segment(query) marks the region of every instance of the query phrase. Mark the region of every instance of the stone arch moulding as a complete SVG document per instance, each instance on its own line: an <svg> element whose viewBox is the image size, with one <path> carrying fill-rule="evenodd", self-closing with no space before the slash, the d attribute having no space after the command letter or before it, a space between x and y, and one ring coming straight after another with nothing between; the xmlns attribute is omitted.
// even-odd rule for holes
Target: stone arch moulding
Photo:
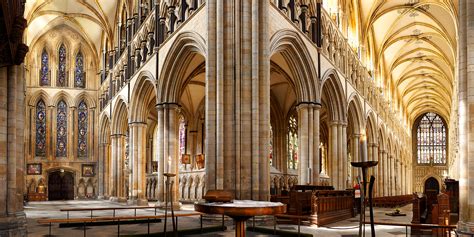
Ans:
<svg viewBox="0 0 474 237"><path fill-rule="evenodd" d="M181 95L181 91L186 82L183 80L185 71L181 69L187 68L194 54L202 55L204 62L207 58L206 54L207 50L206 42L202 36L195 32L185 31L176 36L174 43L164 57L164 63L160 71L160 77L157 83L157 102L178 103Z"/></svg>
<svg viewBox="0 0 474 237"><path fill-rule="evenodd" d="M325 91L331 99L326 103L332 113L330 114L330 118L334 121L339 121L346 122L347 102L345 92L337 72L335 69L329 69L323 74L320 90L321 97Z"/></svg>
<svg viewBox="0 0 474 237"><path fill-rule="evenodd" d="M130 106L130 121L137 122L146 122L147 115L149 102L150 98L155 97L155 100L154 104L156 104L156 95L157 90L155 86L156 82L152 74L148 71L143 71L138 75L137 80L133 86L131 95Z"/></svg>
<svg viewBox="0 0 474 237"><path fill-rule="evenodd" d="M298 102L317 102L320 96L317 89L318 87L317 72L313 63L313 62L317 60L313 60L303 40L296 31L284 29L276 32L270 39L269 53L270 57L278 53L281 54L289 66L291 73L295 78L292 82L295 86L295 91L297 96Z"/></svg>

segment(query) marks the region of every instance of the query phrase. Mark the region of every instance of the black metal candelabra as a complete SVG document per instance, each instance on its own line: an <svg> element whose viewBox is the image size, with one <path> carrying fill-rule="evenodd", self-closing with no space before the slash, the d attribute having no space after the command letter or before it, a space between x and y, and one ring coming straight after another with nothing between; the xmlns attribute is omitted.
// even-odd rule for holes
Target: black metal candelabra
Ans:
<svg viewBox="0 0 474 237"><path fill-rule="evenodd" d="M363 179L361 187L361 208L359 228L359 236L365 236L365 206L366 188L367 179L366 174L368 168L376 166L378 163L378 161L367 161L363 162L351 162L352 166L361 168L362 172L362 179ZM374 182L375 182L375 177L371 175L369 186L369 207L370 215L371 233L371 237L375 237L375 233L373 213L372 195ZM360 184L360 179L359 182Z"/></svg>
<svg viewBox="0 0 474 237"><path fill-rule="evenodd" d="M168 173L163 173L166 178L165 183L166 187L165 204L165 211L164 224L164 228L163 233L164 231L164 236L166 237L167 233L166 232L167 223L168 207L168 202L172 202L170 204L171 215L173 228L173 236L177 236L177 227L175 224L175 220L173 202L173 196L172 187L174 183L174 182L171 178L176 176L176 174Z"/></svg>

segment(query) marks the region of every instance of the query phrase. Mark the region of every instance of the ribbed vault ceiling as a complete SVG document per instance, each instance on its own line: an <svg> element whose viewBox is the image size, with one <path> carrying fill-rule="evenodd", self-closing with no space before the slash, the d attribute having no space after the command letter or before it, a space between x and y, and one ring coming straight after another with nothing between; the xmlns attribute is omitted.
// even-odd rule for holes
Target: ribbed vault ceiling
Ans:
<svg viewBox="0 0 474 237"><path fill-rule="evenodd" d="M116 16L117 7L119 0L27 0L25 6L25 17L28 23L28 27L26 33L26 41L27 45L31 45L39 37L48 30L58 25L65 24L71 26L84 36L88 41L87 43L95 49L96 53L100 53L101 41L103 34L112 38L112 34L115 28Z"/></svg>
<svg viewBox="0 0 474 237"><path fill-rule="evenodd" d="M457 15L457 1L445 0L358 0L351 3L360 20L360 39L370 39L369 44L373 51L372 55L375 69L391 99L397 100L396 107L404 111L410 123L423 113L430 111L441 114L445 119L449 121L452 104L453 88L455 76L456 55L457 47L456 43L457 29L456 23Z"/></svg>

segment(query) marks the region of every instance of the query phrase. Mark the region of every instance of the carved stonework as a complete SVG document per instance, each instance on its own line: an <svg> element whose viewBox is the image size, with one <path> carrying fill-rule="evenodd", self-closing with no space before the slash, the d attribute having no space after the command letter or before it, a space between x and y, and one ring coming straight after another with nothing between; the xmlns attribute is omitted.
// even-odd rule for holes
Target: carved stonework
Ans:
<svg viewBox="0 0 474 237"><path fill-rule="evenodd" d="M9 4L3 4L3 15L0 19L0 67L11 65L17 65L21 64L24 60L25 56L28 51L28 47L22 43L22 39L23 33L27 25L26 21L23 17L24 7L22 1L17 0L15 1L9 1Z"/></svg>

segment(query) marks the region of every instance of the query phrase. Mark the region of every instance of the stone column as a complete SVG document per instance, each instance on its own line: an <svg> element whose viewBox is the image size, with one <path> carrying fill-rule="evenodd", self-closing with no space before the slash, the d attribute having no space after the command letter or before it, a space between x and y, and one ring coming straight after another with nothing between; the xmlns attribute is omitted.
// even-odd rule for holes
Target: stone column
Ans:
<svg viewBox="0 0 474 237"><path fill-rule="evenodd" d="M328 154L328 164L329 178L330 176L332 186L333 186L336 190L338 186L336 177L337 177L337 157L338 151L337 153L338 148L337 143L337 131L338 123L336 122L331 122L329 125Z"/></svg>
<svg viewBox="0 0 474 237"><path fill-rule="evenodd" d="M145 170L146 158L146 132L147 124L143 122L133 122L129 124L130 130L129 138L130 155L130 159L129 161L131 173L129 185L130 194L129 199L129 204L136 205L148 205L147 199L145 195L146 181L146 174Z"/></svg>
<svg viewBox="0 0 474 237"><path fill-rule="evenodd" d="M395 160L394 156L390 154L390 195L393 196L395 195Z"/></svg>
<svg viewBox="0 0 474 237"><path fill-rule="evenodd" d="M208 15L208 19L206 71L206 127L206 143L205 147L206 163L206 188L211 189L224 189L234 192L236 199L268 200L270 191L269 178L268 145L270 113L270 71L268 27L268 21L269 3L264 1L242 0L240 4L233 1L208 0L206 4Z"/></svg>
<svg viewBox="0 0 474 237"><path fill-rule="evenodd" d="M335 188L336 190L343 189L344 172L343 165L344 167L344 161L343 157L345 149L344 148L346 141L343 140L343 132L344 134L343 126L341 122L340 121L337 125L337 156L333 158L335 158L335 164L336 164L334 176L336 180L336 184Z"/></svg>
<svg viewBox="0 0 474 237"><path fill-rule="evenodd" d="M172 173L177 175L172 178L174 185L172 186L173 198L172 202L175 207L179 209L179 174L178 170L179 156L179 149L178 132L179 128L178 113L179 105L172 103L162 103L157 105L158 113L158 137L157 142L158 146L157 150L158 156L158 205L164 205L166 191L165 188L165 182L164 173Z"/></svg>
<svg viewBox="0 0 474 237"><path fill-rule="evenodd" d="M309 144L309 140L311 136L312 131L309 131L310 128L308 119L309 115L309 104L301 104L297 107L298 117L298 158L299 160L297 170L298 168L298 174L299 184L309 184L308 170L309 166L309 147L313 147Z"/></svg>
<svg viewBox="0 0 474 237"><path fill-rule="evenodd" d="M360 134L353 134L352 139L352 145L353 149L352 160L354 162L360 162L360 149L359 151L360 145ZM352 168L352 181L354 181L357 176L361 177L361 170L360 168L356 168L351 166Z"/></svg>
<svg viewBox="0 0 474 237"><path fill-rule="evenodd" d="M107 164L108 152L108 143L106 142L101 142L99 146L100 147L99 151L98 174L98 183L99 187L98 196L99 199L103 199L107 194L107 189L109 186L109 177L106 176L107 172L107 168L109 164Z"/></svg>
<svg viewBox="0 0 474 237"><path fill-rule="evenodd" d="M341 178L340 185L340 189L344 190L345 189L350 187L350 185L348 185L348 171L347 150L347 124L348 123L344 122L340 124L341 130L341 142L340 144L342 153L340 159L341 163L340 164L340 169L341 173L340 178Z"/></svg>
<svg viewBox="0 0 474 237"><path fill-rule="evenodd" d="M299 161L299 184L308 184L317 183L319 180L319 107L309 103L299 104L298 109L298 141L299 147L298 146Z"/></svg>
<svg viewBox="0 0 474 237"><path fill-rule="evenodd" d="M26 236L26 217L23 208L24 180L25 175L24 168L24 129L25 119L24 86L24 77L22 65L18 66L0 67L0 168L0 204L0 236Z"/></svg>

